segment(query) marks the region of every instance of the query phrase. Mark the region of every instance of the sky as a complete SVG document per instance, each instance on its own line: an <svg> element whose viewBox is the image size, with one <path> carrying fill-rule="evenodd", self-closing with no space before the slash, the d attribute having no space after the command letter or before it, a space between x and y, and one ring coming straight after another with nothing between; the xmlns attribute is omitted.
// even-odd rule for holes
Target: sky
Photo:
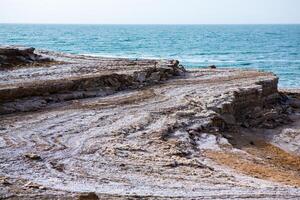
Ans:
<svg viewBox="0 0 300 200"><path fill-rule="evenodd" d="M0 0L0 23L44 23L67 24L300 24L300 0Z"/></svg>

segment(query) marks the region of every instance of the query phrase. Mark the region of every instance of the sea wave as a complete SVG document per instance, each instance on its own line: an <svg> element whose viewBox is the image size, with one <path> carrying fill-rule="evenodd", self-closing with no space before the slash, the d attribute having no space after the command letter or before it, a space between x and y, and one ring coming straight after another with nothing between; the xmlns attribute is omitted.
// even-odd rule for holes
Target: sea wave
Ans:
<svg viewBox="0 0 300 200"><path fill-rule="evenodd" d="M167 58L160 57L154 56L146 56L128 55L112 54L104 54L100 53L102 54L94 53L81 53L81 55L87 56L98 57L113 58L117 58L134 59L158 59L156 60L165 59L169 59Z"/></svg>

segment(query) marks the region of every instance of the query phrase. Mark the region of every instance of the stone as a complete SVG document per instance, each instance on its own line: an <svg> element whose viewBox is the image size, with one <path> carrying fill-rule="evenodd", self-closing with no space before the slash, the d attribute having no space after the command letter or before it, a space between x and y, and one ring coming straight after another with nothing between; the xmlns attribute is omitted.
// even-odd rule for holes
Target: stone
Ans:
<svg viewBox="0 0 300 200"><path fill-rule="evenodd" d="M55 169L60 172L63 172L65 167L63 163L60 163L53 161L51 162L50 163L54 169Z"/></svg>
<svg viewBox="0 0 300 200"><path fill-rule="evenodd" d="M180 62L177 60L172 60L171 63L172 65L177 66L178 66Z"/></svg>
<svg viewBox="0 0 300 200"><path fill-rule="evenodd" d="M46 188L38 184L34 183L30 181L28 182L24 185L25 188L40 189L44 189Z"/></svg>
<svg viewBox="0 0 300 200"><path fill-rule="evenodd" d="M91 192L87 193L83 193L79 195L78 200L99 200L99 197L95 194L97 193Z"/></svg>
<svg viewBox="0 0 300 200"><path fill-rule="evenodd" d="M37 161L42 159L39 155L32 153L28 153L24 155L26 158L33 160L37 160Z"/></svg>
<svg viewBox="0 0 300 200"><path fill-rule="evenodd" d="M214 65L211 65L207 67L211 69L215 69L218 68Z"/></svg>

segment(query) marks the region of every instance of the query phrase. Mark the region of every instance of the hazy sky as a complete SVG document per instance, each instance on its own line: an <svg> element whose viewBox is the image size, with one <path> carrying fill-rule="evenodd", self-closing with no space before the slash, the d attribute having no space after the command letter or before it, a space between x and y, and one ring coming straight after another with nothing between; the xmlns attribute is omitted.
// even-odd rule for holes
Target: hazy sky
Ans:
<svg viewBox="0 0 300 200"><path fill-rule="evenodd" d="M117 24L225 24L271 23L300 23L300 0L0 0L0 23L62 23Z"/></svg>

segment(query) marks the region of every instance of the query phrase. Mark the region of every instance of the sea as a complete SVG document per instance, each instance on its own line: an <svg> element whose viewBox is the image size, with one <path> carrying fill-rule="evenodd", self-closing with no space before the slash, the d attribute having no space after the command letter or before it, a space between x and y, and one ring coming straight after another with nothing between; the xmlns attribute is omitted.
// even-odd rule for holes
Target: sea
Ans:
<svg viewBox="0 0 300 200"><path fill-rule="evenodd" d="M68 53L110 57L137 58L178 59L186 68L199 68L214 65L218 67L232 68L255 69L274 72L280 79L279 86L283 88L300 88L300 25L88 25L22 24L0 24L0 45L23 45L43 49L66 52Z"/></svg>

